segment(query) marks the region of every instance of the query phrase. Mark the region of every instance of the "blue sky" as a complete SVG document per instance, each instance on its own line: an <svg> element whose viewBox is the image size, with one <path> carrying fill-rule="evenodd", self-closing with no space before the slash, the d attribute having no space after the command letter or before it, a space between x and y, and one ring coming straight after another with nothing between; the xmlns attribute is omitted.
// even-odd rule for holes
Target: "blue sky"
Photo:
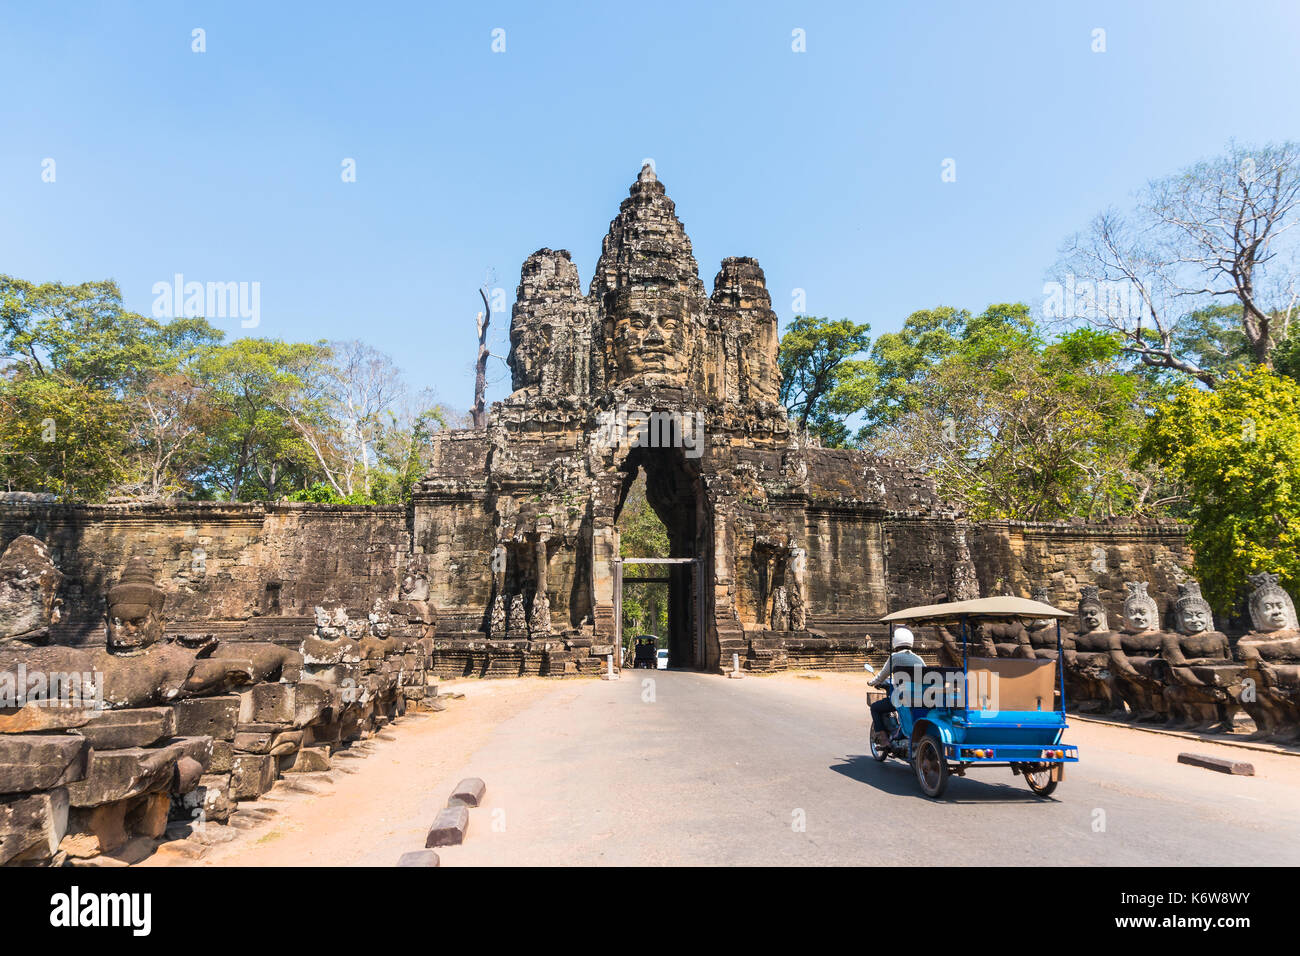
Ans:
<svg viewBox="0 0 1300 956"><path fill-rule="evenodd" d="M806 312L869 322L875 333L896 329L911 311L944 303L978 310L993 301L1037 301L1061 242L1106 206L1123 206L1143 183L1222 150L1230 138L1249 144L1300 137L1300 5L1292 3L712 3L560 4L3 3L0 16L0 271L35 281L116 278L129 308L149 314L154 284L182 272L187 280L261 283L260 327L218 321L228 332L297 339L360 338L396 357L410 381L462 409L471 402L477 288L490 269L511 303L523 257L541 246L571 249L586 287L607 227L644 159L651 156L689 232L706 286L727 254L758 257L783 324L793 316L792 289L806 290ZM193 28L206 31L206 53L191 52ZM356 183L341 181L343 159L356 160ZM942 161L956 160L956 182L942 182ZM56 182L41 181L44 159L56 160ZM792 52L792 30L805 31L806 53ZM505 53L492 52L493 29L505 30ZM1105 53L1091 51L1095 28L1105 29ZM491 398L509 391L499 367ZM503 355L506 314L494 319Z"/></svg>

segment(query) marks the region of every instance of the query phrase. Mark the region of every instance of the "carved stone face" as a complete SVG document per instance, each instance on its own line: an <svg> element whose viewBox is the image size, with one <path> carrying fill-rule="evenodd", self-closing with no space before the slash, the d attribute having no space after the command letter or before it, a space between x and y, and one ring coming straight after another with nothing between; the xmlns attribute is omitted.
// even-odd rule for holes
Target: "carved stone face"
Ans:
<svg viewBox="0 0 1300 956"><path fill-rule="evenodd" d="M1260 622L1260 629L1270 631L1288 628L1291 624L1289 609L1283 597L1276 595L1268 595L1258 602L1258 615Z"/></svg>
<svg viewBox="0 0 1300 956"><path fill-rule="evenodd" d="M1183 634L1194 635L1208 630L1210 626L1209 618L1206 608L1198 604L1193 604L1187 607L1179 609L1176 614L1179 629Z"/></svg>
<svg viewBox="0 0 1300 956"><path fill-rule="evenodd" d="M401 599L409 601L428 601L429 587L427 577L417 570L408 570L402 580L400 589Z"/></svg>
<svg viewBox="0 0 1300 956"><path fill-rule="evenodd" d="M1143 603L1136 603L1128 609L1127 617L1129 622L1135 630L1146 630L1150 628L1152 624L1152 616L1147 606Z"/></svg>
<svg viewBox="0 0 1300 956"><path fill-rule="evenodd" d="M1124 602L1123 610L1125 619L1132 631L1141 632L1156 628L1159 620L1159 610L1155 601L1147 592L1147 582L1127 582L1126 587L1129 592Z"/></svg>
<svg viewBox="0 0 1300 956"><path fill-rule="evenodd" d="M0 641L45 634L50 624L59 622L61 600L56 596L63 577L52 562L48 548L36 538L24 534L15 539L0 557Z"/></svg>
<svg viewBox="0 0 1300 956"><path fill-rule="evenodd" d="M1108 629L1108 623L1106 611L1100 604L1083 604L1079 610L1080 620L1085 632L1089 633Z"/></svg>
<svg viewBox="0 0 1300 956"><path fill-rule="evenodd" d="M671 294L661 294L646 290L633 289L617 297L612 317L607 321L616 376L623 381L651 376L666 381L680 380L685 376L688 359L689 312L684 297Z"/></svg>
<svg viewBox="0 0 1300 956"><path fill-rule="evenodd" d="M132 558L128 563L117 585L109 590L106 620L108 650L113 653L126 654L141 651L162 639L166 622L162 615L165 597L164 592L155 585L153 575L146 562L139 558Z"/></svg>
<svg viewBox="0 0 1300 956"><path fill-rule="evenodd" d="M1278 582L1277 575L1270 573L1261 573L1250 577L1253 589L1249 596L1248 605L1254 629L1264 633L1282 630L1293 630L1297 628L1297 620L1294 604L1290 596Z"/></svg>

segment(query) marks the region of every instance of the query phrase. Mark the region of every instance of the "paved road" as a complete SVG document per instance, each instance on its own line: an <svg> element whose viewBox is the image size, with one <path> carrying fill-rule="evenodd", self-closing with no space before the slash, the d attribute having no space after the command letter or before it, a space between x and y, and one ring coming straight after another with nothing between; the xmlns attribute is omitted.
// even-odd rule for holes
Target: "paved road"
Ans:
<svg viewBox="0 0 1300 956"><path fill-rule="evenodd" d="M1253 753L1076 721L1068 735L1084 752L1052 799L1039 799L1005 768L953 779L942 802L921 797L909 767L895 760L879 765L865 755L867 716L861 678L839 674L806 681L791 677L732 680L689 672L625 671L621 681L565 681L496 727L458 775L479 775L489 784L486 805L473 811L467 843L440 850L444 865L623 864L946 864L1275 865L1300 863L1300 758ZM1259 777L1231 777L1175 763L1179 750L1225 753L1255 762Z"/></svg>

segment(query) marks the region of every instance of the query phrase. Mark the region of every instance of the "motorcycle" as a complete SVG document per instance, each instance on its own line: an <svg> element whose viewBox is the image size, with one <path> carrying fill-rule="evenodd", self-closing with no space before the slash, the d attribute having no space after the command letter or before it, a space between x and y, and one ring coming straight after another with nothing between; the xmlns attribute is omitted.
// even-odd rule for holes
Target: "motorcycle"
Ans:
<svg viewBox="0 0 1300 956"><path fill-rule="evenodd" d="M906 761L910 761L908 741L903 731L896 712L892 711L885 718L885 727L883 731L872 729L869 735L870 754L876 761L883 762L891 756ZM886 682L883 686L886 696L892 694L892 682ZM877 672L869 663L864 668L874 676ZM883 736L884 740L877 739Z"/></svg>

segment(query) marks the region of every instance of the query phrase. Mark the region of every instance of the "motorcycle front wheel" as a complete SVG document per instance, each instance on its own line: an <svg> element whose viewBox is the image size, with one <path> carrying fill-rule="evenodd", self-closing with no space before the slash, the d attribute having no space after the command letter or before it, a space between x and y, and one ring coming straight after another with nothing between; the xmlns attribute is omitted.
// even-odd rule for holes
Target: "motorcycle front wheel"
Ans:
<svg viewBox="0 0 1300 956"><path fill-rule="evenodd" d="M879 762L884 762L888 756L888 751L880 747L877 742L875 732L870 732L869 736L870 752L872 757Z"/></svg>

